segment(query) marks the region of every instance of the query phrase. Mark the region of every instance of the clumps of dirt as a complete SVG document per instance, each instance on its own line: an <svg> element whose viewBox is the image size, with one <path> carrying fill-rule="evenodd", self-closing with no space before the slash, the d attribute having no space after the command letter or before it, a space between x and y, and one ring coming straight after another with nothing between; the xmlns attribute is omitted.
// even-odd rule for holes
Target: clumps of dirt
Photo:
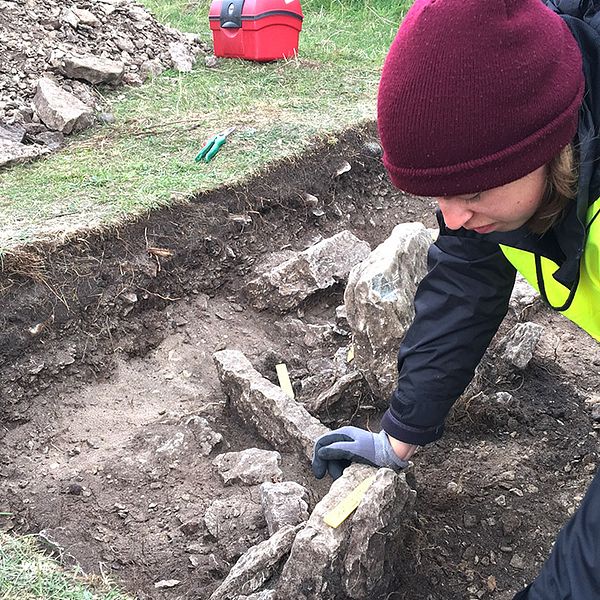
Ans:
<svg viewBox="0 0 600 600"><path fill-rule="evenodd" d="M0 0L0 132L3 125L23 127L27 142L44 143L39 134L58 128L47 122L32 103L41 77L51 77L63 91L71 94L92 110L100 108L101 99L94 89L93 84L107 82L112 84L141 85L145 79L168 68L190 70L197 54L204 50L197 35L183 33L158 23L146 9L132 0L45 0L41 2L33 0ZM72 69L71 58L100 61L112 65L113 74L109 76L95 74L91 76L83 69Z"/></svg>

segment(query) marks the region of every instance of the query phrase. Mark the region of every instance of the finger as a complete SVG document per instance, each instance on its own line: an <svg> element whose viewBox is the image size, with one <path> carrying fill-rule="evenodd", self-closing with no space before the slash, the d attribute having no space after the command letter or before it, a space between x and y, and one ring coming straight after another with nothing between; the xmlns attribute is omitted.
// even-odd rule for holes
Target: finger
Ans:
<svg viewBox="0 0 600 600"><path fill-rule="evenodd" d="M318 458L326 461L337 460L351 460L358 457L355 451L356 447L356 443L352 441L350 442L340 442L334 443L319 449L317 454Z"/></svg>
<svg viewBox="0 0 600 600"><path fill-rule="evenodd" d="M319 457L317 452L315 452L312 462L311 466L313 473L317 479L322 479L327 472L328 467L327 462Z"/></svg>
<svg viewBox="0 0 600 600"><path fill-rule="evenodd" d="M330 445L330 444L342 441L351 441L353 438L337 431L336 431L320 436L317 440L315 444L315 453L320 448Z"/></svg>
<svg viewBox="0 0 600 600"><path fill-rule="evenodd" d="M339 478L343 473L344 469L350 465L352 461L330 461L326 464L328 464L328 471L331 477L335 480Z"/></svg>

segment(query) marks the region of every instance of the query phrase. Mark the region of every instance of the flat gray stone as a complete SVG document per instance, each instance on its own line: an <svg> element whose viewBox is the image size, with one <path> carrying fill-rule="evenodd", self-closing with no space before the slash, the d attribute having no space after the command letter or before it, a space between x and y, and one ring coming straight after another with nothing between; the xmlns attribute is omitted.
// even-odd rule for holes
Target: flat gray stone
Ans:
<svg viewBox="0 0 600 600"><path fill-rule="evenodd" d="M125 72L125 63L96 56L89 54L68 54L63 57L58 70L68 78L84 80L94 85L102 83L107 84L116 84L120 83Z"/></svg>
<svg viewBox="0 0 600 600"><path fill-rule="evenodd" d="M263 590L247 596L245 595L238 596L236 600L277 600L276 593L274 590Z"/></svg>
<svg viewBox="0 0 600 600"><path fill-rule="evenodd" d="M395 227L390 237L379 246L361 263L354 268L350 274L344 296L348 323L354 335L355 367L362 371L375 396L387 403L396 386L397 378L397 352L401 341L414 317L413 301L417 286L426 273L427 252L432 242L431 236L421 223L404 223Z"/></svg>
<svg viewBox="0 0 600 600"><path fill-rule="evenodd" d="M36 145L25 145L20 143L12 142L8 140L0 138L0 167L7 167L35 159L49 152L49 148Z"/></svg>
<svg viewBox="0 0 600 600"><path fill-rule="evenodd" d="M274 483L264 482L260 488L262 505L269 532L271 535L287 525L295 526L306 521L309 517L308 510L308 493L306 489L298 483L290 481Z"/></svg>
<svg viewBox="0 0 600 600"><path fill-rule="evenodd" d="M335 404L349 396L354 396L353 392L363 380L363 376L361 372L357 371L352 371L336 380L332 386L318 395L316 398L305 401L305 405L308 411L312 414L316 414L323 410L331 408Z"/></svg>
<svg viewBox="0 0 600 600"><path fill-rule="evenodd" d="M82 9L77 7L73 7L70 9L77 19L79 24L86 25L92 27L96 27L100 25L100 21L95 14L90 11L86 9Z"/></svg>
<svg viewBox="0 0 600 600"><path fill-rule="evenodd" d="M238 452L228 452L219 455L213 460L213 464L217 469L225 485L230 485L237 483L248 485L257 485L266 482L280 481L284 475L279 467L281 460L281 455L277 452L254 448Z"/></svg>
<svg viewBox="0 0 600 600"><path fill-rule="evenodd" d="M296 535L303 525L284 527L268 539L247 551L237 562L221 585L214 591L208 600L229 600L237 597L241 594L251 594L257 590L272 576L279 564L289 552ZM272 591L266 595L259 595L258 598L273 598ZM291 598L296 598L292 594Z"/></svg>
<svg viewBox="0 0 600 600"><path fill-rule="evenodd" d="M22 142L26 134L26 129L18 125L6 125L4 126L0 126L0 141L6 142L6 141L18 144Z"/></svg>
<svg viewBox="0 0 600 600"><path fill-rule="evenodd" d="M232 406L243 420L254 426L260 435L277 449L288 451L294 449L300 452L310 461L316 439L330 430L308 413L305 408L292 399L279 387L272 383L255 370L243 353L235 350L222 350L213 355L222 387Z"/></svg>
<svg viewBox="0 0 600 600"><path fill-rule="evenodd" d="M305 299L319 290L325 289L341 281L345 281L352 268L366 258L370 251L370 246L348 231L343 231L312 246L305 251L293 254L290 258L261 274L247 285L246 290L252 305L259 310L276 308L282 312L298 306Z"/></svg>

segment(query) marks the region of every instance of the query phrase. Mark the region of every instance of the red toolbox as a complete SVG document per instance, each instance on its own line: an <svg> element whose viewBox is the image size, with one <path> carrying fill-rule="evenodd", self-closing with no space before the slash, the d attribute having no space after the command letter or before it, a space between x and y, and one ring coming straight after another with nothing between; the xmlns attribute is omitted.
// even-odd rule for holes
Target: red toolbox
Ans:
<svg viewBox="0 0 600 600"><path fill-rule="evenodd" d="M301 30L303 17L300 0L212 0L209 17L213 38L215 56L239 58L257 61L268 61L293 57L298 53L299 34Z"/></svg>

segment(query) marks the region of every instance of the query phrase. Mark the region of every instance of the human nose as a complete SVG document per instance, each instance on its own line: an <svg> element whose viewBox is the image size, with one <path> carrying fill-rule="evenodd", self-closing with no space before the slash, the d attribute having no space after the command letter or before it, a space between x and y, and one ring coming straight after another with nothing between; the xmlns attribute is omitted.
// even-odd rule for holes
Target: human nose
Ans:
<svg viewBox="0 0 600 600"><path fill-rule="evenodd" d="M473 215L473 211L466 206L464 202L457 198L437 198L438 204L443 216L445 224L449 229L456 230L461 228L470 220Z"/></svg>

